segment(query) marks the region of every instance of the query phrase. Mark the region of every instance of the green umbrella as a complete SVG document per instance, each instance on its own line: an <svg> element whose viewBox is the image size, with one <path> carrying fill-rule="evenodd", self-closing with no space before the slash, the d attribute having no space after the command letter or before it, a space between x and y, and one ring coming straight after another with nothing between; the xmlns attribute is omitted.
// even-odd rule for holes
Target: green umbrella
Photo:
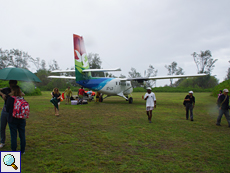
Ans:
<svg viewBox="0 0 230 173"><path fill-rule="evenodd" d="M15 80L19 81L36 82L41 82L41 81L35 74L30 71L26 69L12 67L8 67L8 68L1 69L0 72L0 80Z"/></svg>
<svg viewBox="0 0 230 173"><path fill-rule="evenodd" d="M59 111L58 103L58 99L55 97L51 99L50 101Z"/></svg>

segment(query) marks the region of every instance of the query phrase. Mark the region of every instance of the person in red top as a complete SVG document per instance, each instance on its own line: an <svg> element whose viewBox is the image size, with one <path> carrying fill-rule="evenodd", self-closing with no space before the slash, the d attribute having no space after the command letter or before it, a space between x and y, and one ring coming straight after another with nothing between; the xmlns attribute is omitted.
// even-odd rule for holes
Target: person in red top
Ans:
<svg viewBox="0 0 230 173"><path fill-rule="evenodd" d="M83 94L84 96L85 90L82 88L84 87L81 87L78 92L79 102L80 103L82 104L83 98Z"/></svg>

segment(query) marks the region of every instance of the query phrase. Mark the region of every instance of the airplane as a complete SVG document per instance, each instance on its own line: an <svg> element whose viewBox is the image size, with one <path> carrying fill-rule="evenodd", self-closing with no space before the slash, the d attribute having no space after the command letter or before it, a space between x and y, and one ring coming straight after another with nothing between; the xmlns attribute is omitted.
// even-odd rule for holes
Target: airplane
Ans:
<svg viewBox="0 0 230 173"><path fill-rule="evenodd" d="M121 69L120 68L108 69L90 69L88 59L85 48L84 43L83 37L78 35L73 34L74 52L75 70L55 70L51 72L54 73L60 73L75 72L75 77L73 76L48 76L48 78L71 79L76 80L76 83L84 87L101 93L102 95L101 102L106 98L112 96L118 96L122 97L127 101L130 103L134 102L131 94L133 92L133 88L131 84L131 81L136 81L140 83L144 83L143 82L148 80L165 79L179 78L194 77L199 77L207 75L205 74L186 75L164 76L147 77L129 78L121 78L99 77L93 77L91 76L91 72L102 72L121 71ZM107 95L104 97L103 99L103 95ZM131 97L127 96L131 95Z"/></svg>

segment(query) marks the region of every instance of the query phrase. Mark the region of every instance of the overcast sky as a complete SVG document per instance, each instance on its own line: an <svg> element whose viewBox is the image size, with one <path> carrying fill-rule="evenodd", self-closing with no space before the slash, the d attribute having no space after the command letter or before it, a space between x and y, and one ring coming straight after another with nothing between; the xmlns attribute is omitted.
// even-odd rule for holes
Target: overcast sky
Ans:
<svg viewBox="0 0 230 173"><path fill-rule="evenodd" d="M103 68L111 68L120 67L123 71L113 73L118 76L122 74L127 76L132 66L143 75L150 64L154 66L158 71L158 76L166 76L168 71L165 66L175 61L183 68L186 74L197 74L196 66L191 55L194 52L200 53L200 51L210 50L214 59L218 59L212 72L221 82L226 76L230 58L230 0L126 0L67 0L63 1L59 0L0 0L0 48L4 49L18 49L27 52L34 58L38 57L45 60L48 66L54 58L62 70L69 68L74 67L73 34L77 34L83 36L87 53L98 53L101 59ZM169 80L157 80L157 86L163 86L170 83ZM35 67L31 66L30 70L35 71Z"/></svg>

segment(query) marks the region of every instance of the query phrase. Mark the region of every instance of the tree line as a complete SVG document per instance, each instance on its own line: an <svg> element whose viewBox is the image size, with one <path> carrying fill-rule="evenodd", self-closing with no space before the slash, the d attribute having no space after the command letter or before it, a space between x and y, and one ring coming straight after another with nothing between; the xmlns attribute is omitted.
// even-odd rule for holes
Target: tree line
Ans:
<svg viewBox="0 0 230 173"><path fill-rule="evenodd" d="M46 76L53 75L50 71L56 70L60 70L60 68L57 61L53 59L52 63L47 66L45 59L35 58L31 57L27 52L21 51L17 49L3 50L0 47L0 69L7 68L5 67L12 66L28 69L31 67L31 64L35 66L36 70L36 74L42 82L35 85L42 90L51 90L56 87L63 89L69 86L79 87L75 80L61 79L50 79ZM210 75L215 66L217 59L213 59L210 49L199 53L194 52L191 54L196 65L198 74L203 73L209 74L204 77L184 79L184 78L178 80L173 83L173 79L170 79L169 87L191 87L210 88L214 87L218 84L218 80L213 76ZM145 77L152 77L157 76L158 70L156 69L150 64L144 72L144 76L141 76L141 73L136 70L135 68L131 67L131 69L128 73L128 78ZM90 68L95 69L101 69L102 62L99 54L89 53L88 58ZM164 66L168 71L167 75L182 75L186 72L180 67L179 67L176 61L172 61L174 62ZM156 86L156 80L151 80L140 83L133 81L132 82L133 87L148 87L148 86L152 87ZM96 72L92 72L92 77L104 77L102 76L111 77L117 77L110 73ZM73 76L76 74L72 73L53 74L55 75ZM230 78L230 68L229 68L226 76L226 80ZM126 75L120 74L119 78L126 78ZM74 70L74 67L69 68Z"/></svg>

